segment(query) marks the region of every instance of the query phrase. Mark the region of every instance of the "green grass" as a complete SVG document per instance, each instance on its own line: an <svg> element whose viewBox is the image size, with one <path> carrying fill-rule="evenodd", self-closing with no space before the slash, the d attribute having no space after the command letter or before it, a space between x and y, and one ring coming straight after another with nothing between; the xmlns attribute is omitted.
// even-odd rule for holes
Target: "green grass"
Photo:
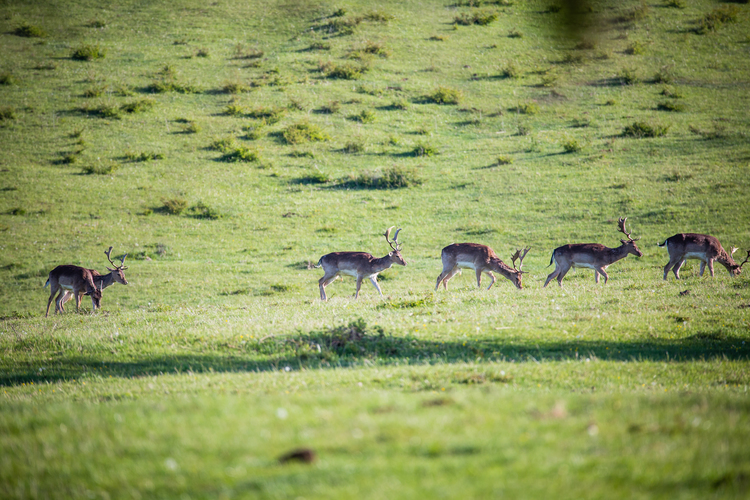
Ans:
<svg viewBox="0 0 750 500"><path fill-rule="evenodd" d="M745 5L717 6L713 1L593 4L592 31L569 36L566 8L549 2L380 2L376 9L364 2L11 2L0 5L0 147L0 498L414 498L744 498L749 489L750 267L734 280L717 264L715 278L699 277L697 261L687 261L680 281L661 279L668 252L655 244L682 230L714 234L728 248L750 249L750 146L747 37L750 15ZM81 311L43 318L49 290L42 287L51 269L66 262L105 271L108 246L116 263L127 252L127 284L107 287L97 314L85 299ZM523 291L499 276L490 291L476 288L475 274L468 270L434 293L442 247L461 240L487 244L508 264L513 250L528 245ZM609 283L596 285L588 269L571 270L562 284L542 288L553 248L572 241L618 245L617 217L626 216L644 256L627 258L608 267ZM378 276L384 298L365 280L357 302L351 277L328 286L329 302L319 301L317 260L324 254L351 249L386 256L385 228L396 225L407 267L395 266ZM315 464L279 464L277 458L296 447L309 447L318 454ZM483 25L453 25L481 13L497 16ZM97 47L85 61L74 60L74 50Z"/></svg>

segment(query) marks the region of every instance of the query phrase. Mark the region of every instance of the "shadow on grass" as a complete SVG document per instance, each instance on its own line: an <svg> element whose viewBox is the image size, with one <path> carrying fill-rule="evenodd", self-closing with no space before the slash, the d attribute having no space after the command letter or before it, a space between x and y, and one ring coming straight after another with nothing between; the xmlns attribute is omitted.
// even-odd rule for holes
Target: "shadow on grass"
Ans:
<svg viewBox="0 0 750 500"><path fill-rule="evenodd" d="M165 353L122 361L104 354L84 356L77 353L44 360L21 361L7 359L0 377L0 386L6 387L32 383L47 383L76 379L91 374L102 377L136 377L186 373L293 371L305 369L322 369L371 365L417 365L473 362L479 360L524 363L595 359L627 363L644 361L677 363L713 360L749 360L750 348L740 338L727 335L720 327L710 330L703 330L683 339L654 339L630 341L583 340L540 342L497 339L485 340L439 342L410 337L397 337L386 334L380 326L369 327L360 319L347 325L321 331L277 336L273 335L243 344L236 339L229 339L200 351ZM382 303L382 308L412 308L424 305L413 301Z"/></svg>

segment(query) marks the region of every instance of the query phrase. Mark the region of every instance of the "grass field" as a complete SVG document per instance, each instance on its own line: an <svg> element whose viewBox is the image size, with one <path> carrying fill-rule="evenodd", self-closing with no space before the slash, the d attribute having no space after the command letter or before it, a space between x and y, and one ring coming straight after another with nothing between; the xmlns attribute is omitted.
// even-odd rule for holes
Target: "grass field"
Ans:
<svg viewBox="0 0 750 500"><path fill-rule="evenodd" d="M732 279L720 264L715 278L699 277L697 261L687 261L681 281L661 279L668 252L655 245L678 232L709 233L742 255L750 248L750 105L750 9L740 1L595 2L585 14L571 14L570 3L539 1L343 1L7 2L0 7L0 498L520 498L746 498L750 493L750 313L750 273ZM95 315L87 298L81 311L43 317L49 290L42 287L51 268L66 262L104 271L108 246L126 259L128 284L108 287ZM529 245L523 291L501 277L490 290L478 289L471 271L452 279L447 290L434 291L443 246L464 240L490 245L507 263L514 249ZM333 251L358 250L385 256L384 230L397 225L407 265L380 274L384 299L366 282L355 302L353 279L331 284L326 304L318 299L319 257ZM578 241L618 245L617 218L625 216L643 254L611 265L606 286L582 269L542 289L553 248ZM278 458L297 447L314 449L316 461L280 463Z"/></svg>

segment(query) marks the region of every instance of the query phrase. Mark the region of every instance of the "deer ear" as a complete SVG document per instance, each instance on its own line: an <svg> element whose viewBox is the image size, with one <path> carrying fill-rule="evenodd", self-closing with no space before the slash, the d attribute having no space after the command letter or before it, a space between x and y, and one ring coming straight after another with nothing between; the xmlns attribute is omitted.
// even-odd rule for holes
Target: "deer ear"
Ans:
<svg viewBox="0 0 750 500"><path fill-rule="evenodd" d="M625 244L629 242L627 241L622 239L620 240L622 244Z"/></svg>
<svg viewBox="0 0 750 500"><path fill-rule="evenodd" d="M106 269L112 272L116 271L116 269L112 269L108 267L106 267Z"/></svg>

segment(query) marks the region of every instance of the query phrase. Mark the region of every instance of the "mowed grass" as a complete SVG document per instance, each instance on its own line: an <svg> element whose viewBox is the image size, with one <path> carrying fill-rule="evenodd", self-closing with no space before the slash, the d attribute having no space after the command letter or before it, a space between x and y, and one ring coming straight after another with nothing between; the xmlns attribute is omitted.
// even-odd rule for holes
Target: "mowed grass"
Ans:
<svg viewBox="0 0 750 500"><path fill-rule="evenodd" d="M601 2L576 32L565 29L566 12L546 2L489 2L477 9L464 2L220 2L6 3L0 8L0 250L0 495L4 498L408 498L413 497L744 498L750 487L748 380L750 278L733 278L718 264L715 278L699 277L697 261L687 261L680 281L661 279L668 252L655 244L678 232L711 233L742 256L750 247L748 6L713 2ZM43 318L49 289L41 288L54 265L71 263L104 270L107 247L126 257L128 285L105 289L102 310L93 316L86 298L81 311ZM325 252L359 250L385 256L384 230L398 226L407 264L380 275L384 299L366 282L356 302L351 278L328 286L329 303L320 302L314 265ZM502 278L487 292L468 271L434 293L442 247L465 240L491 245L507 263L514 249L529 245L523 291ZM644 255L611 265L609 283L596 285L591 270L571 271L562 284L542 288L553 248L572 241L618 245L617 218L625 215ZM299 446L315 450L316 462L279 464L278 457ZM667 133L653 138L632 138L623 131L644 125ZM379 182L386 174L407 186Z"/></svg>

